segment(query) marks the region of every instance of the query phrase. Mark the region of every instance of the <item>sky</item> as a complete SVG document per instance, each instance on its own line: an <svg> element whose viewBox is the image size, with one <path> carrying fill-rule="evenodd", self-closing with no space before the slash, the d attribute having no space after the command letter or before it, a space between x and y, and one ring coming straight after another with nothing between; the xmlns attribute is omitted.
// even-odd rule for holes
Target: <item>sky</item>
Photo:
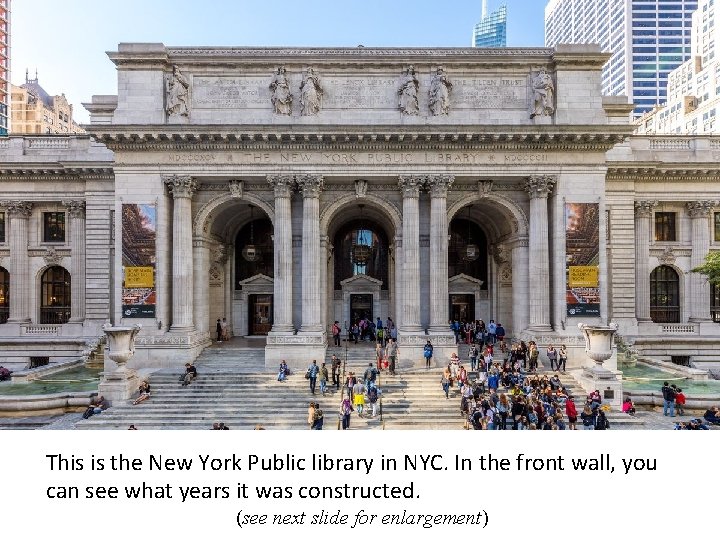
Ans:
<svg viewBox="0 0 720 540"><path fill-rule="evenodd" d="M40 84L50 95L65 94L74 107L74 118L81 123L88 122L88 114L80 103L89 101L93 94L117 94L116 71L105 52L116 50L119 42L161 42L169 46L386 46L470 46L473 25L480 20L481 0L292 0L63 0L11 0L11 80L16 85L24 83L26 67L33 79L36 68ZM508 7L508 46L521 47L543 46L545 0L489 0L490 11L505 3Z"/></svg>

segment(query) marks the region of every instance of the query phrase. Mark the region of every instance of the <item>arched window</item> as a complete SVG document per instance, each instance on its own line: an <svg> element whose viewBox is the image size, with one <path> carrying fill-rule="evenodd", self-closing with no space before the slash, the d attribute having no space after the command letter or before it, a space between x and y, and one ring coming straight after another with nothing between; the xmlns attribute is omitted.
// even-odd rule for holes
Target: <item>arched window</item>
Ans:
<svg viewBox="0 0 720 540"><path fill-rule="evenodd" d="M460 274L464 274L483 281L482 289L486 290L488 286L487 281L488 255L487 240L483 231L476 223L467 219L457 218L452 220L450 227L450 237L448 249L448 278Z"/></svg>
<svg viewBox="0 0 720 540"><path fill-rule="evenodd" d="M9 272L4 268L0 266L0 324L6 323L9 316Z"/></svg>
<svg viewBox="0 0 720 540"><path fill-rule="evenodd" d="M240 288L239 282L260 273L272 278L274 274L274 249L272 237L273 233L272 222L267 218L259 218L247 223L237 234L235 242L235 265L236 272L235 281L235 288Z"/></svg>
<svg viewBox="0 0 720 540"><path fill-rule="evenodd" d="M669 266L663 265L654 269L650 277L650 313L652 321L658 323L676 323L680 322L679 279L677 272Z"/></svg>
<svg viewBox="0 0 720 540"><path fill-rule="evenodd" d="M710 303L711 309L711 314L713 322L720 323L720 286L711 283Z"/></svg>
<svg viewBox="0 0 720 540"><path fill-rule="evenodd" d="M40 324L64 324L69 320L71 309L71 278L69 272L63 268L58 266L54 266L47 269L43 274L41 280L41 305Z"/></svg>
<svg viewBox="0 0 720 540"><path fill-rule="evenodd" d="M382 281L381 289L388 290L388 245L387 237L382 228L369 221L360 219L349 222L340 229L335 236L334 246L335 268L335 289L340 291L342 281L356 275L365 275Z"/></svg>

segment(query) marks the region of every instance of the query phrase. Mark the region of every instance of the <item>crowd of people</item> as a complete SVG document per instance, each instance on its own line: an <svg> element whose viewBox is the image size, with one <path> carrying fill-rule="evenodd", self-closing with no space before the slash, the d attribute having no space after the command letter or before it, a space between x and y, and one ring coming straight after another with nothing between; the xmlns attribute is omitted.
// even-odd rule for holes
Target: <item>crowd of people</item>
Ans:
<svg viewBox="0 0 720 540"><path fill-rule="evenodd" d="M350 326L345 328L347 343L352 342L356 344L364 341L380 343L383 347L390 339L397 340L397 328L392 318L388 317L384 324L380 317L376 317L376 321L372 321L369 316L363 316L352 322ZM333 344L336 348L341 346L341 338L343 329L340 326L339 321L335 320L331 327L331 332L333 339Z"/></svg>

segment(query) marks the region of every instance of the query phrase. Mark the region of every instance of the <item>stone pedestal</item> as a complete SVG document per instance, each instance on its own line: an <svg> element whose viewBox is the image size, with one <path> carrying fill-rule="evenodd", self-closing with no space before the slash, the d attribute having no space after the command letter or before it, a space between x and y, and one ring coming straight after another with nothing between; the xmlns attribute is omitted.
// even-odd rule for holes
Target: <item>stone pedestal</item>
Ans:
<svg viewBox="0 0 720 540"><path fill-rule="evenodd" d="M617 324L611 324L607 326L594 326L581 323L577 325L584 335L586 344L585 352L588 357L596 363L593 367L583 369L579 375L578 380L585 391L589 393L595 390L600 392L603 404L607 404L614 408L621 408L623 396L622 387L622 381L615 372L609 370L603 366L604 362L613 356L614 342L614 336L617 331Z"/></svg>
<svg viewBox="0 0 720 540"><path fill-rule="evenodd" d="M136 372L127 367L127 363L134 354L135 350L135 337L142 327L138 323L132 327L116 327L106 324L102 327L107 337L108 349L108 356L118 367L114 372L105 372L98 388L98 392L111 404L130 399L139 386L139 379Z"/></svg>

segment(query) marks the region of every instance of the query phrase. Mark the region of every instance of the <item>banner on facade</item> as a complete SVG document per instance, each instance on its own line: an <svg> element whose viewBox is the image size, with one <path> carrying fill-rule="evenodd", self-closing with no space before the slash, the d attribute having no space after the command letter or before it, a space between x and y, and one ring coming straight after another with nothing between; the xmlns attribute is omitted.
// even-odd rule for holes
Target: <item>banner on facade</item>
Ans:
<svg viewBox="0 0 720 540"><path fill-rule="evenodd" d="M155 276L156 254L156 206L145 204L122 204L122 256L123 274L122 297L122 315L126 318L154 318L156 313L156 291Z"/></svg>
<svg viewBox="0 0 720 540"><path fill-rule="evenodd" d="M576 316L595 317L600 315L599 262L599 203L566 203L565 208L566 230L566 296L567 316L571 317Z"/></svg>

